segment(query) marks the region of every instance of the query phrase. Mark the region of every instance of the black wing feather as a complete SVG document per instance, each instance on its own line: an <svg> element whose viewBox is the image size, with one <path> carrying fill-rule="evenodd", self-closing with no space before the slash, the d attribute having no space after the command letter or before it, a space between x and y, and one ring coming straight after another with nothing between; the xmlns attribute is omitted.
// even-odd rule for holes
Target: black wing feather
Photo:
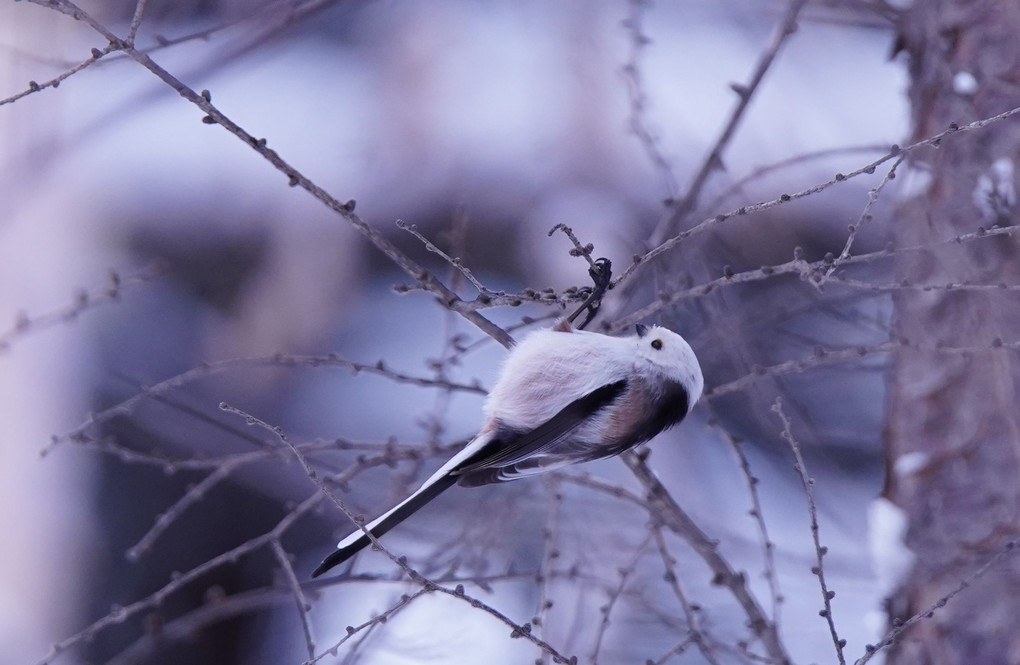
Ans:
<svg viewBox="0 0 1020 665"><path fill-rule="evenodd" d="M621 394L626 387L627 381L621 380L601 387L571 402L547 421L532 430L508 437L497 437L491 443L495 448L491 454L485 455L486 450L479 451L481 458L477 455L452 471L453 475L463 476L479 470L512 465L549 449L603 408L607 406Z"/></svg>
<svg viewBox="0 0 1020 665"><path fill-rule="evenodd" d="M606 407L622 393L628 384L625 379L601 387L575 400L562 409L546 422L532 430L520 433L511 430L494 438L489 444L467 459L464 463L422 490L370 531L375 537L380 537L454 484L479 471L512 465L551 448L601 409ZM371 543L364 533L350 545L329 554L312 574L313 578L342 563Z"/></svg>

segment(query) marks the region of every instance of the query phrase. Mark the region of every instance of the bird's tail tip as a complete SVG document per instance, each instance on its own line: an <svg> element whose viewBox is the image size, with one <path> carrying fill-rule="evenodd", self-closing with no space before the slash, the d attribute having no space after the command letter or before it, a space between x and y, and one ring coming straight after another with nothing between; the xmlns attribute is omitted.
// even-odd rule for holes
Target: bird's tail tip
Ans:
<svg viewBox="0 0 1020 665"><path fill-rule="evenodd" d="M333 568L341 564L348 559L357 551L362 547L353 548L347 547L348 548L338 549L326 556L318 566L311 574L311 578L316 578Z"/></svg>

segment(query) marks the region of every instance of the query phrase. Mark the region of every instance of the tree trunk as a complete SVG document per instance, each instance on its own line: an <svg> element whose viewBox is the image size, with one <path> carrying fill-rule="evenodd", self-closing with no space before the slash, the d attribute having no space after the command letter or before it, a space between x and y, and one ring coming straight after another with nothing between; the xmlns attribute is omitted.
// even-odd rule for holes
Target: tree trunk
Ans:
<svg viewBox="0 0 1020 665"><path fill-rule="evenodd" d="M895 335L906 342L893 359L889 383L887 440L888 470L886 496L906 512L910 526L905 540L917 560L888 607L893 622L925 610L1017 537L1020 502L1020 418L1017 399L1016 351L1000 348L1000 341L1020 341L1020 311L1016 290L903 290L895 295ZM913 132L916 139L1020 106L1020 3L995 0L927 0L912 4L901 27L910 62ZM1013 166L1020 151L1020 124L1015 117L978 131L946 138L940 146L915 156L911 167L929 171L931 184L900 207L896 232L898 247L930 244L997 224L1016 224ZM1020 663L1020 557L1007 557L942 608L904 633L891 652L889 663L979 663L987 665ZM916 284L1020 284L1020 252L1013 236L1000 236L898 256L897 278ZM906 453L920 453L921 466L895 465ZM962 347L980 349L962 354L948 349Z"/></svg>

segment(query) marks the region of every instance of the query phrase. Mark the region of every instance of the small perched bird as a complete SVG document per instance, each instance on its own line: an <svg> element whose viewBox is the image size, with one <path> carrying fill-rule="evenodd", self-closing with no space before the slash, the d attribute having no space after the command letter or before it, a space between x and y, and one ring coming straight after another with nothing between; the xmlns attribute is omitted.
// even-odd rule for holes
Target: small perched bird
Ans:
<svg viewBox="0 0 1020 665"><path fill-rule="evenodd" d="M663 327L636 325L636 335L621 338L571 328L568 317L553 328L535 331L512 349L483 408L484 422L478 434L405 500L365 526L377 539L454 484L470 487L518 479L572 464L618 455L682 421L701 395L704 387L703 374L693 350L681 336ZM312 574L314 578L346 560L372 542L360 528L341 541Z"/></svg>

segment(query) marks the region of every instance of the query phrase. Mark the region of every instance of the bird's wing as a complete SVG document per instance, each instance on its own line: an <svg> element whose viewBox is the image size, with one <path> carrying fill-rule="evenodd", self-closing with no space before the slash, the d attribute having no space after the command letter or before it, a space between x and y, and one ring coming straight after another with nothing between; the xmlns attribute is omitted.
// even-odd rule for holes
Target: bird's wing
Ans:
<svg viewBox="0 0 1020 665"><path fill-rule="evenodd" d="M622 393L626 386L626 380L620 380L600 387L568 404L547 421L532 430L507 436L496 436L463 464L451 470L451 474L461 476L480 470L512 465L538 454L546 452L586 422L601 409L607 406Z"/></svg>

